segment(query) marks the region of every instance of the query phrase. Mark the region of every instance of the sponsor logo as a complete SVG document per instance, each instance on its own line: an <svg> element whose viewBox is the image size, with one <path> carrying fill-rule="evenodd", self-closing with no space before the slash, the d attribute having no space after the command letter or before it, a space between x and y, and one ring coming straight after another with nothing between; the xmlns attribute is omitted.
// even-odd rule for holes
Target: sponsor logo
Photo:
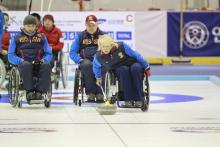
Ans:
<svg viewBox="0 0 220 147"><path fill-rule="evenodd" d="M130 14L126 16L126 21L129 22L133 22L133 15Z"/></svg>
<svg viewBox="0 0 220 147"><path fill-rule="evenodd" d="M194 49L198 49L204 47L207 43L209 39L209 32L206 26L202 22L198 21L190 21L192 22L188 22L184 27L184 40L183 40L185 45L190 48Z"/></svg>
<svg viewBox="0 0 220 147"><path fill-rule="evenodd" d="M113 31L107 31L109 32L105 32L114 39L114 32Z"/></svg>
<svg viewBox="0 0 220 147"><path fill-rule="evenodd" d="M20 33L19 31L9 31L10 35L11 39L12 38Z"/></svg>
<svg viewBox="0 0 220 147"><path fill-rule="evenodd" d="M107 21L109 25L119 25L124 24L124 20L122 19L111 19L113 20L109 20Z"/></svg>
<svg viewBox="0 0 220 147"><path fill-rule="evenodd" d="M68 32L62 32L63 38L65 40L69 39L68 38Z"/></svg>
<svg viewBox="0 0 220 147"><path fill-rule="evenodd" d="M214 43L220 43L220 38L219 40L220 34L220 27L217 26L212 29L212 33L214 37Z"/></svg>
<svg viewBox="0 0 220 147"><path fill-rule="evenodd" d="M98 24L102 24L106 22L108 20L104 19L98 19Z"/></svg>
<svg viewBox="0 0 220 147"><path fill-rule="evenodd" d="M132 40L132 33L130 32L116 32L116 39L119 40Z"/></svg>
<svg viewBox="0 0 220 147"><path fill-rule="evenodd" d="M75 32L69 32L68 40L69 39L70 40L74 40L75 38Z"/></svg>

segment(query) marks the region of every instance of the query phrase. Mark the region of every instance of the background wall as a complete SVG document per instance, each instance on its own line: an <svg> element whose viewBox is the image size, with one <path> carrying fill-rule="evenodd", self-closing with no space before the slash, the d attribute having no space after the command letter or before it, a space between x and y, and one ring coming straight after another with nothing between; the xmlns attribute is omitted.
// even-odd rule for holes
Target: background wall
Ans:
<svg viewBox="0 0 220 147"><path fill-rule="evenodd" d="M182 0L85 0L84 2L85 10L101 10L99 9L106 10L128 10L139 11L148 10L148 9L153 7L155 8L159 8L163 10L166 9L179 9L180 7L180 1ZM43 11L47 11L49 5L49 10L56 11L75 11L79 10L79 5L77 0L33 0L32 10L38 11L43 10ZM189 8L200 8L208 6L209 7L213 9L215 9L219 7L219 0L183 0L188 7ZM27 10L29 5L30 0L3 0L0 4L5 6L9 8L9 10ZM52 2L50 6L50 2L50 1Z"/></svg>

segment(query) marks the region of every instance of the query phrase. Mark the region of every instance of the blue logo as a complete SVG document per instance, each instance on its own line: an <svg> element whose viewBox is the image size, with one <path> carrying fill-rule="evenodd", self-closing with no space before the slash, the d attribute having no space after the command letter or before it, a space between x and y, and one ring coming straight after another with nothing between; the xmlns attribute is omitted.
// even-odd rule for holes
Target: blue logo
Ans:
<svg viewBox="0 0 220 147"><path fill-rule="evenodd" d="M107 31L109 32L105 32L114 39L114 32L113 31Z"/></svg>
<svg viewBox="0 0 220 147"><path fill-rule="evenodd" d="M10 35L11 38L19 34L21 32L17 31L9 31Z"/></svg>
<svg viewBox="0 0 220 147"><path fill-rule="evenodd" d="M75 37L75 33L73 32L69 32L68 40L69 39L70 40L74 40Z"/></svg>
<svg viewBox="0 0 220 147"><path fill-rule="evenodd" d="M98 19L98 24L102 24L106 22L108 20L104 19Z"/></svg>
<svg viewBox="0 0 220 147"><path fill-rule="evenodd" d="M132 38L132 32L117 32L116 35L116 39L119 40L131 40Z"/></svg>
<svg viewBox="0 0 220 147"><path fill-rule="evenodd" d="M62 33L64 40L68 40L68 32L62 32Z"/></svg>
<svg viewBox="0 0 220 147"><path fill-rule="evenodd" d="M125 22L124 21L123 19L117 19L113 20L108 20L108 24L111 25L121 25Z"/></svg>

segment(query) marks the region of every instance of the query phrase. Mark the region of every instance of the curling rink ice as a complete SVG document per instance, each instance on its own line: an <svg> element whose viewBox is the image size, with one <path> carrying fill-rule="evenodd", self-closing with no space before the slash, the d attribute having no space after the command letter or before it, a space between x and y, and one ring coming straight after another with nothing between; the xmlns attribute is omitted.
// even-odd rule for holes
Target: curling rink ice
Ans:
<svg viewBox="0 0 220 147"><path fill-rule="evenodd" d="M68 88L64 90L60 89L56 91L54 89L51 107L48 109L41 105L31 105L23 104L23 108L13 108L7 101L7 92L1 90L2 97L0 105L0 147L65 147L69 146L74 147L151 147L220 147L220 86L209 80L165 80L160 81L150 80L151 96L150 106L148 112L143 112L139 109L119 109L115 115L105 116L99 115L95 108L96 104L83 104L81 108L72 104L72 92L73 82L68 83Z"/></svg>

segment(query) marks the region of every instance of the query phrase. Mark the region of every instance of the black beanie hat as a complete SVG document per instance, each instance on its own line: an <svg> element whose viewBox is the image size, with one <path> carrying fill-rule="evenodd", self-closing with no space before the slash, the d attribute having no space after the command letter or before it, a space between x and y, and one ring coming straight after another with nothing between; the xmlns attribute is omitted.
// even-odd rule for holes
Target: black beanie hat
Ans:
<svg viewBox="0 0 220 147"><path fill-rule="evenodd" d="M37 23L37 21L35 17L31 15L29 15L25 17L23 23L23 25L33 24L36 25Z"/></svg>

